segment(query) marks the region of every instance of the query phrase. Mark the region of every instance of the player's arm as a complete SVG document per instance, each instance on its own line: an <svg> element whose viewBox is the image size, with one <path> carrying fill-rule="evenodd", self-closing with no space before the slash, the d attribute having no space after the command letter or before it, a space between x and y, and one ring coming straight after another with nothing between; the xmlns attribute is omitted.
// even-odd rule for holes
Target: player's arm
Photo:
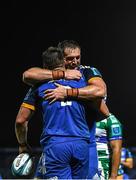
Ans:
<svg viewBox="0 0 136 180"><path fill-rule="evenodd" d="M16 117L15 126L15 132L17 140L19 144L19 153L26 151L27 152L31 152L31 149L29 145L28 144L27 140L28 126L29 119L31 118L35 111L36 99L36 92L35 87L31 88L30 88L25 97L22 104L21 104L20 108Z"/></svg>
<svg viewBox="0 0 136 180"><path fill-rule="evenodd" d="M133 158L131 153L127 148L127 156L126 160L121 162L121 164L128 168L133 168Z"/></svg>
<svg viewBox="0 0 136 180"><path fill-rule="evenodd" d="M103 98L98 98L94 100L96 101L93 101L93 106L97 109L98 109L100 113L106 117L109 117L110 113L109 109L106 104L105 99L107 95L107 88L105 83L100 72L96 68L92 67L89 72L89 69L85 69L84 74L85 77L88 83L88 85L90 85L91 86L94 80L99 80L96 78L100 78L101 82L101 89L99 90L104 89L105 96L103 100Z"/></svg>
<svg viewBox="0 0 136 180"><path fill-rule="evenodd" d="M133 158L129 158L125 161L120 163L123 165L128 168L133 168Z"/></svg>
<svg viewBox="0 0 136 180"><path fill-rule="evenodd" d="M114 140L110 141L110 146L112 150L111 163L111 172L109 180L110 179L116 179L118 174L118 169L119 167L121 154L122 140Z"/></svg>
<svg viewBox="0 0 136 180"><path fill-rule="evenodd" d="M96 98L101 98L105 97L107 93L106 90L106 85L102 78L98 77L93 77L95 78L91 78L88 82L88 86L81 88L78 89L78 98L82 99L86 99L88 100Z"/></svg>
<svg viewBox="0 0 136 180"><path fill-rule="evenodd" d="M107 135L108 139L109 137L109 142L111 149L111 172L110 176L112 180L113 179L117 177L118 170L120 162L121 155L122 143L122 125L118 119L113 114L109 114L111 115L107 118L107 128L108 126Z"/></svg>
<svg viewBox="0 0 136 180"><path fill-rule="evenodd" d="M104 99L99 98L95 100L95 102L94 100L92 105L95 109L99 110L99 113L103 115L104 115L105 119L106 118L110 116L110 112L109 109L106 104Z"/></svg>
<svg viewBox="0 0 136 180"><path fill-rule="evenodd" d="M107 94L106 89L106 85L99 72L96 68L92 68L88 67L90 68L85 68L81 69L83 75L85 80L88 84L86 87L81 88L77 88L65 89L65 87L57 85L58 87L58 89L50 89L46 91L45 92L45 98L51 100L51 102L54 102L56 100L63 100L67 98L74 98L88 100L92 100L98 98L103 98Z"/></svg>
<svg viewBox="0 0 136 180"><path fill-rule="evenodd" d="M23 82L29 85L33 85L39 82L42 82L46 80L52 80L52 71L43 69L38 67L35 67L31 68L27 70L23 73Z"/></svg>
<svg viewBox="0 0 136 180"><path fill-rule="evenodd" d="M55 89L49 89L45 91L45 100L50 100L51 102L51 103L57 100L62 100L72 98L88 100L93 100L97 98L101 98L105 97L106 93L106 87L105 83L102 78L98 77L94 78L93 77L90 81L89 79L89 85L85 87L81 88L76 88L66 89L65 86L60 85L56 83L54 84L58 87Z"/></svg>
<svg viewBox="0 0 136 180"><path fill-rule="evenodd" d="M91 99L101 98L105 97L107 93L106 85L99 71L95 68L85 68L83 72L83 74L88 85L85 87L79 89L79 98L93 100Z"/></svg>
<svg viewBox="0 0 136 180"><path fill-rule="evenodd" d="M15 132L17 140L19 144L19 153L30 151L30 146L28 144L27 140L28 124L29 119L32 117L33 112L32 110L25 107L21 106L17 115L15 123Z"/></svg>
<svg viewBox="0 0 136 180"><path fill-rule="evenodd" d="M70 70L68 69L64 71L60 70L49 70L37 67L32 67L34 68L31 68L27 70L23 73L23 82L29 85L33 85L39 82L47 81L51 80L64 79L79 79L81 78L81 74L80 71L76 70Z"/></svg>

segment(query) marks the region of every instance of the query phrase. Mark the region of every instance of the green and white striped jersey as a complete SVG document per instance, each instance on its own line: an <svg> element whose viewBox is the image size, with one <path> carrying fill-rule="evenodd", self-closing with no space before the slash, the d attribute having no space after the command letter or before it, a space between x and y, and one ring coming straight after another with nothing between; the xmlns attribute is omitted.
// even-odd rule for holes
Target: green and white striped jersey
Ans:
<svg viewBox="0 0 136 180"><path fill-rule="evenodd" d="M109 146L109 141L122 139L122 126L119 120L112 114L109 114L111 115L107 118L100 121L96 123L96 141L98 153L98 158L109 158L110 151Z"/></svg>

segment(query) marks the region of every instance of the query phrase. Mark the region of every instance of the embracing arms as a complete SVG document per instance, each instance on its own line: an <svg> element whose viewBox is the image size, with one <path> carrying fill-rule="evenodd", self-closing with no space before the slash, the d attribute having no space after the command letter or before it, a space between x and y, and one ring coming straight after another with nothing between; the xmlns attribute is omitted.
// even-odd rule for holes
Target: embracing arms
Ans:
<svg viewBox="0 0 136 180"><path fill-rule="evenodd" d="M57 100L63 100L69 98L74 98L88 100L92 100L96 98L103 98L106 94L106 86L104 82L101 78L97 77L98 78L92 78L92 80L90 80L89 85L86 86L81 88L75 88L67 89L66 87L56 83L55 84L57 88L53 89L49 89L45 91L45 98L47 101L47 99L51 101L51 103Z"/></svg>
<svg viewBox="0 0 136 180"><path fill-rule="evenodd" d="M79 79L81 78L81 74L80 71L76 70L72 70L68 69L64 71L60 70L55 71L55 70L53 71L37 67L32 67L34 68L31 68L27 70L23 73L23 82L29 85L33 85L39 82L47 81L55 79L59 79L63 78L71 80L72 79ZM57 72L59 73L54 73Z"/></svg>

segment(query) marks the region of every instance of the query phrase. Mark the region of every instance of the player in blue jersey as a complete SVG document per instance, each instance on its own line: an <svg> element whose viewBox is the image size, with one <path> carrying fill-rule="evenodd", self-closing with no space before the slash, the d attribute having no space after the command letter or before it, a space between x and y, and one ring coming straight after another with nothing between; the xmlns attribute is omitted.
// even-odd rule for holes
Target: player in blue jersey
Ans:
<svg viewBox="0 0 136 180"><path fill-rule="evenodd" d="M46 172L44 178L56 177L68 179L72 178L77 179L87 178L88 170L87 172L88 166L87 168L88 156L88 146L87 142L90 137L89 131L86 120L85 114L85 110L82 102L72 101L61 101L50 104L44 100L44 91L47 89L55 89L55 84L51 80L50 82L39 85L32 88L26 96L20 110L16 120L16 134L18 141L20 145L20 152L24 150L27 146L26 142L27 142L26 136L27 130L27 124L26 117L22 118L22 108L26 108L25 111L31 116L30 109L33 111L35 108L35 103L37 99L40 100L42 108L44 124L43 128L43 132L41 136L41 145L43 146L43 150L46 155L46 159L42 160L46 165ZM90 94L88 87L82 88L87 85L84 76L77 81L73 80L69 81L61 79L55 82L63 85L67 87L71 87L71 89L65 89L66 94L65 98L76 98L78 95L81 99L84 91ZM47 57L47 51L44 55L46 55L45 61L44 62L44 66L52 69L49 63L51 63ZM98 93L98 97L104 97L103 90ZM57 62L58 68L62 65ZM91 97L95 97L96 95L92 93ZM39 176L41 172L40 171L36 174ZM94 126L94 122L92 120L91 124ZM52 108L54 111L54 113L51 112ZM87 97L90 98L90 95ZM92 92L92 88L90 91Z"/></svg>
<svg viewBox="0 0 136 180"><path fill-rule="evenodd" d="M130 148L122 147L121 156L121 162L119 168L118 175L118 179L131 179L129 176L126 171L129 169L133 168L133 159L131 151L128 149Z"/></svg>

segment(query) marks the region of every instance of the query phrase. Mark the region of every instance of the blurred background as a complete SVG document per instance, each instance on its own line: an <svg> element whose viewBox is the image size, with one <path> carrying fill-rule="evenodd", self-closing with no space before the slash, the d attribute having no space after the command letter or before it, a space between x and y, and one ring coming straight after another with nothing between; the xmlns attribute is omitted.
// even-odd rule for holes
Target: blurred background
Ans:
<svg viewBox="0 0 136 180"><path fill-rule="evenodd" d="M128 147L132 150L135 159L136 148L135 134L136 130L135 121L135 116L136 98L135 94L136 84L135 78L136 76L136 72L135 68L136 64L136 0L124 1L88 1L44 1L42 2L38 1L34 2L22 1L11 1L7 2L2 2L0 9L0 45L1 69L0 73L1 81L1 95L0 112L1 116L0 135L0 152L3 157L8 157L7 153L15 154L18 153L17 142L15 135L14 128L15 119L20 105L29 87L29 86L22 82L22 73L29 67L42 65L41 54L48 46L56 45L61 41L67 39L72 39L78 41L82 49L82 64L97 67L102 74L108 88L108 98L107 102L110 109L117 117L123 125L123 136ZM37 113L32 119L29 126L28 140L33 148L40 147L39 140L42 125L39 113ZM10 162L6 160L8 163L10 167Z"/></svg>

